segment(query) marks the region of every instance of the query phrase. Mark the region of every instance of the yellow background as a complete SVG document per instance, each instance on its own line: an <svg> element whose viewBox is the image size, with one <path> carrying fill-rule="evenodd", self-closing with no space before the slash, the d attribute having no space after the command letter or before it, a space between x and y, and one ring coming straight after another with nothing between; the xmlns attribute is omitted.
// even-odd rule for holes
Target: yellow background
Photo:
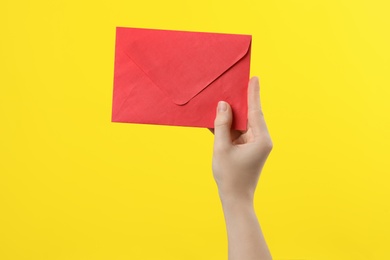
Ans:
<svg viewBox="0 0 390 260"><path fill-rule="evenodd" d="M274 259L390 259L390 190L389 139L390 119L390 36L390 4L385 0L275 1L114 1L3 1L0 7L0 259L227 259L227 244L224 220L211 170L211 161L213 137L207 129L110 123L114 56L115 27L120 26L249 34L253 35L251 75L260 75L262 83L262 101L265 115L274 143L274 149L264 169L256 195L255 207Z"/></svg>

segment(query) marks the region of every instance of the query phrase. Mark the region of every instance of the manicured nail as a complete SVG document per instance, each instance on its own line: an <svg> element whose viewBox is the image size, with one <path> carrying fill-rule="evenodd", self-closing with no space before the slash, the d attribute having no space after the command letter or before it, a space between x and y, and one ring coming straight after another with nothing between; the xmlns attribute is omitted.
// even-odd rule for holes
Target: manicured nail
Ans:
<svg viewBox="0 0 390 260"><path fill-rule="evenodd" d="M227 106L226 102L222 101L219 101L218 104L218 112L223 112L227 110Z"/></svg>

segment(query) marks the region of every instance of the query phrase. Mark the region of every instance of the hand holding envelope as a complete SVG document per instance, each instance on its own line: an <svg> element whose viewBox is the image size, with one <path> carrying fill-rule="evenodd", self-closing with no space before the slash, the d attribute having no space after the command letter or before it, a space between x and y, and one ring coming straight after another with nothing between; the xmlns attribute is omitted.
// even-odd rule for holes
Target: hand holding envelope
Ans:
<svg viewBox="0 0 390 260"><path fill-rule="evenodd" d="M247 126L247 89L249 77L251 40L251 35L191 32L129 28L118 27L116 31L116 38L112 122L121 122L213 128L216 108L218 101L222 100L228 102L232 108L234 121L231 129L246 130Z"/></svg>

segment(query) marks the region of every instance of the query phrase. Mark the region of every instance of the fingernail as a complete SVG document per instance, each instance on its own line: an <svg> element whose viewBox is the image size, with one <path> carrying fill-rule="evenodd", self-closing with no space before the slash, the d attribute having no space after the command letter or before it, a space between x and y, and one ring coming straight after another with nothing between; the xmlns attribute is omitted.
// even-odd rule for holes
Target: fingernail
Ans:
<svg viewBox="0 0 390 260"><path fill-rule="evenodd" d="M223 112L227 110L227 106L226 102L222 101L219 101L218 104L218 112Z"/></svg>

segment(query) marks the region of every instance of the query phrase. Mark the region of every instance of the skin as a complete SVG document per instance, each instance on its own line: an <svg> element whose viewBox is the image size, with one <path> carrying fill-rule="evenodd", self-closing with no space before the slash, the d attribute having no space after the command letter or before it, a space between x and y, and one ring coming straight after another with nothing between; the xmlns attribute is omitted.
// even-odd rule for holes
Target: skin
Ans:
<svg viewBox="0 0 390 260"><path fill-rule="evenodd" d="M225 219L228 238L228 260L267 260L272 258L263 235L255 212L253 203L255 190L260 176L261 171L273 147L273 143L269 134L261 107L260 100L260 90L259 79L253 76L248 83L248 125L246 133L230 129L233 120L231 106L227 102L221 101L218 103L216 116L213 130L215 136L214 141L213 158L212 162L213 176L216 182L223 209Z"/></svg>

